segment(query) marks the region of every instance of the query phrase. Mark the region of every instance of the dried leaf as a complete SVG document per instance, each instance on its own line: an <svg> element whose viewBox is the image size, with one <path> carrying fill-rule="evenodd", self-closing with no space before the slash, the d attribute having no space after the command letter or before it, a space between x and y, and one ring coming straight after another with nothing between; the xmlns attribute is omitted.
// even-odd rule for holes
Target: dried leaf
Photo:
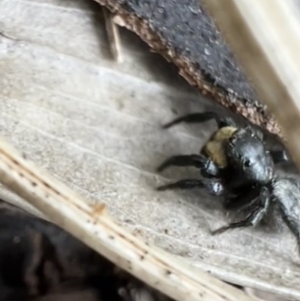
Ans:
<svg viewBox="0 0 300 301"><path fill-rule="evenodd" d="M211 198L199 191L179 192L156 192L155 187L169 181L199 175L194 169L173 168L160 175L154 169L166 158L174 154L197 153L213 128L213 123L189 126L178 126L168 130L161 130L161 124L181 114L205 110L207 103L181 80L172 66L165 63L160 57L148 53L147 47L131 34L121 29L123 58L124 63L118 64L111 60L104 30L101 8L97 5L86 1L69 0L62 2L53 0L25 1L0 1L0 66L2 73L0 80L0 132L2 137L21 151L28 160L32 161L94 204L105 202L108 211L121 225L167 251L184 258L192 265L204 269L221 278L238 284L265 289L285 295L300 298L299 282L300 270L295 264L297 254L293 238L284 227L265 227L231 232L214 238L208 231L227 222L228 218L222 210L218 199ZM11 195L11 202L23 202Z"/></svg>

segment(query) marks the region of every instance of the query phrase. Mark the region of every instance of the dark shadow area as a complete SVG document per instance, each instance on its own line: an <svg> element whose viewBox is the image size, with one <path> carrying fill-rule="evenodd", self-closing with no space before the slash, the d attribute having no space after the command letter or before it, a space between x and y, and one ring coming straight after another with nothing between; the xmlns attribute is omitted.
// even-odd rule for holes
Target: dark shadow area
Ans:
<svg viewBox="0 0 300 301"><path fill-rule="evenodd" d="M135 301L129 292L133 289L138 290L145 290L150 294L159 294L144 285L140 281L118 268L106 259L69 234L53 224L37 218L14 206L0 200L0 301L65 301L69 300L102 301Z"/></svg>

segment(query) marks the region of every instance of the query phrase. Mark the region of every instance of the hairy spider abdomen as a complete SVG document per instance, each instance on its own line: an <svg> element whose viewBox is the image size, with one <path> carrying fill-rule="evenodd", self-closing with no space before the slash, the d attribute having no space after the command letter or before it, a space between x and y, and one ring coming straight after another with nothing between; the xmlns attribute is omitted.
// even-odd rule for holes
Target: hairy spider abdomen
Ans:
<svg viewBox="0 0 300 301"><path fill-rule="evenodd" d="M212 134L212 135L205 145L201 148L201 153L211 160L220 168L226 168L228 165L228 163L226 151L224 147L224 143L228 143L227 142L237 130L237 128L230 126L226 126L221 128Z"/></svg>

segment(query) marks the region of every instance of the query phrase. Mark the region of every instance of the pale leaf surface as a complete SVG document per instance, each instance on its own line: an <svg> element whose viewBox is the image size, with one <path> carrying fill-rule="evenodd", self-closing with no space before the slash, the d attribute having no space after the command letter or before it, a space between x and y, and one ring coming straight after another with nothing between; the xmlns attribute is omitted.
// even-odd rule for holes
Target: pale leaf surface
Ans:
<svg viewBox="0 0 300 301"><path fill-rule="evenodd" d="M228 281L258 288L262 288L300 298L300 268L295 263L297 255L294 239L285 228L272 226L231 232L217 237L210 236L209 230L227 222L228 218L222 210L218 199L214 199L199 191L175 192L155 192L155 186L186 177L199 177L197 170L173 168L159 175L154 169L170 155L196 153L214 128L213 122L193 126L181 125L168 130L162 130L161 125L179 115L205 110L208 104L177 75L175 68L156 55L149 53L148 48L135 35L121 29L124 63L118 64L111 60L104 29L101 8L92 2L76 0L0 0L0 115L0 134L39 166L92 202L105 202L110 213L125 227L170 252L185 258L192 263ZM17 203L21 200L9 194L10 201Z"/></svg>

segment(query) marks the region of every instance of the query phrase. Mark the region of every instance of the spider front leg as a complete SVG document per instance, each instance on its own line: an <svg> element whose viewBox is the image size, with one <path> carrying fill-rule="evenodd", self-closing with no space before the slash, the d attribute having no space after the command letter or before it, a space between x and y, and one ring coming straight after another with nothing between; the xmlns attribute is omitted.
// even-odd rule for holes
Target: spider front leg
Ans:
<svg viewBox="0 0 300 301"><path fill-rule="evenodd" d="M286 151L284 150L271 150L270 153L273 160L275 164L283 162L289 161L289 159Z"/></svg>
<svg viewBox="0 0 300 301"><path fill-rule="evenodd" d="M228 117L224 117L219 114L215 112L204 112L200 113L197 113L185 115L178 118L164 125L163 128L170 128L170 127L183 122L188 123L200 123L205 122L211 120L215 120L217 123L219 128L226 126L235 126L235 123L232 118Z"/></svg>
<svg viewBox="0 0 300 301"><path fill-rule="evenodd" d="M259 224L259 223L263 218L267 212L270 204L270 199L271 199L269 190L267 188L263 187L261 190L257 205L252 207L252 211L245 219L238 222L231 223L227 225L212 231L212 235L219 234L223 233L231 229L237 228L254 227Z"/></svg>
<svg viewBox="0 0 300 301"><path fill-rule="evenodd" d="M198 188L202 189L206 191L210 194L214 196L220 196L224 195L225 191L225 189L222 183L219 179L200 179L202 180L194 179L185 179L169 184L158 187L157 190L162 191L166 190L181 189L191 189Z"/></svg>
<svg viewBox="0 0 300 301"><path fill-rule="evenodd" d="M298 250L299 255L300 253L300 228L299 221L300 211L298 207L299 206L289 207L291 208L283 206L285 205L280 204L279 206L281 215L284 221L296 239ZM288 201L285 201L288 203L289 199Z"/></svg>
<svg viewBox="0 0 300 301"><path fill-rule="evenodd" d="M300 231L298 223L298 221L294 221L290 220L289 221L285 221L291 231L295 237L296 239L298 250L299 255L300 253Z"/></svg>
<svg viewBox="0 0 300 301"><path fill-rule="evenodd" d="M173 156L169 158L160 165L157 169L158 172L160 172L167 168L171 166L176 166L183 167L192 166L200 169L202 174L207 177L215 177L219 175L220 171L220 170L216 165L214 162L207 158L202 155L179 155L177 156Z"/></svg>

